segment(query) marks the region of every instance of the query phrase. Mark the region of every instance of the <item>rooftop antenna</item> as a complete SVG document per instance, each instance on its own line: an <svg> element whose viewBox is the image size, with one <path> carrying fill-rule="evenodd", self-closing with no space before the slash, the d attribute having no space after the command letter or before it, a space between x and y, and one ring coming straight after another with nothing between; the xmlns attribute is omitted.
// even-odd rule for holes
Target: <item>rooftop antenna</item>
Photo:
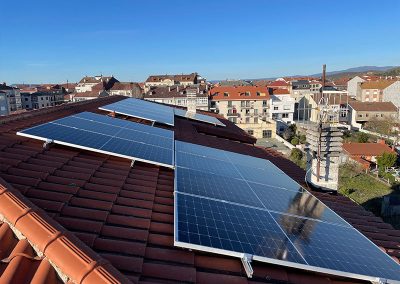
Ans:
<svg viewBox="0 0 400 284"><path fill-rule="evenodd" d="M320 176L321 156L321 152L322 132L322 128L324 116L325 115L324 110L326 107L327 102L325 100L324 102L323 92L325 88L326 78L326 64L323 64L322 79L322 86L320 90L320 95L322 105L322 109L320 109L319 117L318 130L318 141L317 162L317 182L319 182Z"/></svg>

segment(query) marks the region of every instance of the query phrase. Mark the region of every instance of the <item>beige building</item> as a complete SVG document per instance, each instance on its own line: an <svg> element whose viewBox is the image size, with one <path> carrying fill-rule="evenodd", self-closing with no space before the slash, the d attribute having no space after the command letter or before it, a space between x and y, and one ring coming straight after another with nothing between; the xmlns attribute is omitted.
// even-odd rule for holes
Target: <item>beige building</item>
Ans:
<svg viewBox="0 0 400 284"><path fill-rule="evenodd" d="M360 83L360 91L357 92L357 97L355 98L359 101L364 102L382 102L385 89L394 83L396 81L384 80L379 80L377 81L372 81L364 82Z"/></svg>
<svg viewBox="0 0 400 284"><path fill-rule="evenodd" d="M353 101L349 103L349 123L351 123L351 126L358 128L362 127L366 122L373 120L388 120L392 121L398 119L398 109L393 103L389 102L365 102Z"/></svg>
<svg viewBox="0 0 400 284"><path fill-rule="evenodd" d="M185 86L194 85L204 81L205 79L200 76L196 73L190 73L192 74L170 75L153 75L148 77L145 83L145 91L147 92L152 87L166 86L181 85Z"/></svg>
<svg viewBox="0 0 400 284"><path fill-rule="evenodd" d="M276 129L276 122L270 119L270 103L271 99L267 87L249 86L228 86L224 87L216 87L211 89L210 94L210 110L218 113L226 118L255 137L256 138L263 138L275 137Z"/></svg>

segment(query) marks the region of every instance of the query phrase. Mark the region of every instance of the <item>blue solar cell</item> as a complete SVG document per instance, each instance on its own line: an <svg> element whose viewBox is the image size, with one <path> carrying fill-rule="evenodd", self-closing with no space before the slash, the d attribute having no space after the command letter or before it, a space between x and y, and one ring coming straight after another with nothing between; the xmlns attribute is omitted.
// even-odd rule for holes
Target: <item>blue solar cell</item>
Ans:
<svg viewBox="0 0 400 284"><path fill-rule="evenodd" d="M207 172L229 177L236 178L240 178L240 176L237 172L232 164L227 161L217 160L218 159L213 159L206 157L198 156L187 153L181 152L176 152L176 164L180 167L195 169L199 171Z"/></svg>
<svg viewBox="0 0 400 284"><path fill-rule="evenodd" d="M263 205L245 181L216 175L193 170L177 167L175 168L176 176L176 191L191 194L232 202L240 203L245 205L263 208Z"/></svg>
<svg viewBox="0 0 400 284"><path fill-rule="evenodd" d="M176 241L180 242L193 244L211 248L220 249L240 253L245 253L304 264L305 262L267 211L260 210L207 199L180 194L176 194L178 210L178 216Z"/></svg>
<svg viewBox="0 0 400 284"><path fill-rule="evenodd" d="M205 157L208 157L224 161L229 161L226 155L225 156L225 151L200 145L196 144L189 143L176 140L175 143L175 148L177 152L183 152Z"/></svg>
<svg viewBox="0 0 400 284"><path fill-rule="evenodd" d="M282 214L272 213L274 218L284 231L298 250L303 256L309 265L319 267L361 275L376 277L380 277L384 279L400 280L400 266L392 259L352 227L345 227Z"/></svg>

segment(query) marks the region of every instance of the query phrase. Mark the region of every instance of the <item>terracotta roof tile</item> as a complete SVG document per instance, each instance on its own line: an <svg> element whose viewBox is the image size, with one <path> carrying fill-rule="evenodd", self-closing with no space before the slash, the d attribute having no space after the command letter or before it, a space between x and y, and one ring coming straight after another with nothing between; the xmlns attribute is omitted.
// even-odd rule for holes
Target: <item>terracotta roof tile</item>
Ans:
<svg viewBox="0 0 400 284"><path fill-rule="evenodd" d="M390 153L394 151L394 150L389 147L388 145L380 143L343 143L342 147L345 152L350 155L375 156L379 156L386 152Z"/></svg>

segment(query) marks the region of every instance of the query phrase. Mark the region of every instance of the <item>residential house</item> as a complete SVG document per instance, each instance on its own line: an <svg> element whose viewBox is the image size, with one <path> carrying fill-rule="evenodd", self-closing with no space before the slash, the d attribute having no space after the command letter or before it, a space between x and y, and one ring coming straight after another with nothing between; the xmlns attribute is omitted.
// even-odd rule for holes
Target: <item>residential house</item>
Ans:
<svg viewBox="0 0 400 284"><path fill-rule="evenodd" d="M107 90L111 89L114 84L114 83L119 82L117 79L112 76L107 76L99 75L101 76L97 76L89 77L91 76L86 76L80 80L78 84L76 85L75 90L76 93L91 92L93 87L102 84L104 90Z"/></svg>
<svg viewBox="0 0 400 284"><path fill-rule="evenodd" d="M0 91L0 116L5 116L10 114L10 109L8 101L7 94L5 91Z"/></svg>
<svg viewBox="0 0 400 284"><path fill-rule="evenodd" d="M346 77L341 77L343 78L334 79L333 83L332 81L334 87L339 91L347 91L348 85L348 81L352 78Z"/></svg>
<svg viewBox="0 0 400 284"><path fill-rule="evenodd" d="M392 84L387 87L383 90L382 101L385 102L392 102L400 111L400 80L398 81L396 81Z"/></svg>
<svg viewBox="0 0 400 284"><path fill-rule="evenodd" d="M360 87L361 83L365 82L366 81L365 79L360 77L361 76L355 76L347 82L347 90L349 94L350 97L355 98L359 98L361 95L361 89Z"/></svg>
<svg viewBox="0 0 400 284"><path fill-rule="evenodd" d="M277 129L278 133L283 132L294 120L295 100L291 96L289 90L281 88L279 89L275 89L269 88L270 101L270 105L269 118L275 120L277 123Z"/></svg>
<svg viewBox="0 0 400 284"><path fill-rule="evenodd" d="M10 111L11 112L17 111L22 109L21 98L20 91L18 88L6 85L6 83L2 83L4 84L0 84L0 91L2 91L6 94Z"/></svg>
<svg viewBox="0 0 400 284"><path fill-rule="evenodd" d="M382 102L383 100L385 89L391 85L396 82L395 81L385 80L380 80L376 81L372 81L362 82L360 85L360 90L358 93L357 100L363 102Z"/></svg>
<svg viewBox="0 0 400 284"><path fill-rule="evenodd" d="M342 163L350 160L358 163L367 170L376 167L377 157L382 155L384 153L396 153L392 148L385 144L385 140L379 140L378 143L343 143L342 147L344 156L342 158Z"/></svg>
<svg viewBox="0 0 400 284"><path fill-rule="evenodd" d="M43 141L16 136L17 131L84 111L97 112L99 107L121 100L117 95L88 102L56 106L54 112L38 111L15 116L0 124L0 154L0 235L1 245L0 280L5 283L131 283L144 282L173 283L342 283L371 283L355 279L353 274L335 275L330 271L309 271L313 266L302 266L290 261L297 252L316 252L310 257L329 268L333 257L326 249L333 248L341 268L348 266L349 253L358 249L353 257L358 257L367 248L354 246L348 238L343 241L325 233L339 230L352 233L351 225L370 238L358 237L368 245L373 243L389 255L384 260L393 265L399 261L400 243L397 230L343 195L325 193L309 188L312 194L296 190L283 190L289 186L308 188L304 178L306 172L272 149L253 146L256 141L233 124L221 118L226 127L219 127L179 117L175 117L174 140L230 151L234 157L255 157L267 160L272 170L280 174L270 180L281 187L257 186L259 192L273 192L262 197L279 198L279 203L264 203L270 206L285 206L280 214L227 202L222 203L223 217L235 221L241 210L246 210L239 219L243 221L243 235L257 229L249 223L266 229L261 239L252 238L277 261L273 263L254 260L250 263L238 257L193 249L186 249L174 245L174 224L178 219L176 184L177 170L138 161L132 161L78 148L53 144L49 147L43 147ZM223 179L219 174L230 170L217 167L225 163L216 159L209 171L217 170L217 173L198 173L205 177L196 185L210 193L219 192L220 181L228 181L226 199L245 195L249 184L238 179ZM214 200L202 198L206 214L211 214L208 208L216 209L209 205ZM180 177L183 186L193 187L194 179L188 179ZM208 218L191 218L194 228ZM252 278L247 278L243 265L251 266ZM232 230L224 231L226 236L238 237L231 224ZM331 222L323 222L327 217L342 222L337 226ZM271 231L277 242L265 242L264 236L271 238ZM187 207L189 211L195 209L191 201ZM205 159L194 156L193 163ZM290 249L291 240L295 240L295 248ZM372 261L361 256L360 261ZM342 216L347 223L341 220L336 216ZM249 168L247 172L260 170ZM380 271L376 265L372 271ZM241 172L247 168L240 165ZM210 190L208 184L214 187Z"/></svg>
<svg viewBox="0 0 400 284"><path fill-rule="evenodd" d="M215 87L210 90L210 110L220 114L238 126L257 138L265 138L274 137L276 132L276 122L271 119L270 109L271 105L271 98L267 87L251 86L231 86L227 87Z"/></svg>
<svg viewBox="0 0 400 284"><path fill-rule="evenodd" d="M152 87L164 86L181 85L185 86L198 84L199 82L197 81L202 81L202 83L205 79L200 76L196 73L191 73L191 74L169 75L153 75L149 76L145 82L146 92Z"/></svg>
<svg viewBox="0 0 400 284"><path fill-rule="evenodd" d="M353 127L357 128L361 128L367 122L373 120L398 120L398 108L391 102L366 102L352 101L348 103L349 109L349 124Z"/></svg>
<svg viewBox="0 0 400 284"><path fill-rule="evenodd" d="M209 93L207 85L198 85L187 86L177 85L165 87L153 87L144 95L144 99L147 100L166 104L179 106L183 107L187 107L188 99L189 96L191 101L195 95L196 109L208 111L209 107Z"/></svg>
<svg viewBox="0 0 400 284"><path fill-rule="evenodd" d="M144 91L140 86L138 83L130 82L117 82L110 88L109 92L111 96L116 95L120 95L130 97L138 98L142 98L143 96Z"/></svg>
<svg viewBox="0 0 400 284"><path fill-rule="evenodd" d="M284 80L282 79L276 79L276 80L267 84L267 86L268 88L279 89L289 90L290 86L290 84Z"/></svg>

